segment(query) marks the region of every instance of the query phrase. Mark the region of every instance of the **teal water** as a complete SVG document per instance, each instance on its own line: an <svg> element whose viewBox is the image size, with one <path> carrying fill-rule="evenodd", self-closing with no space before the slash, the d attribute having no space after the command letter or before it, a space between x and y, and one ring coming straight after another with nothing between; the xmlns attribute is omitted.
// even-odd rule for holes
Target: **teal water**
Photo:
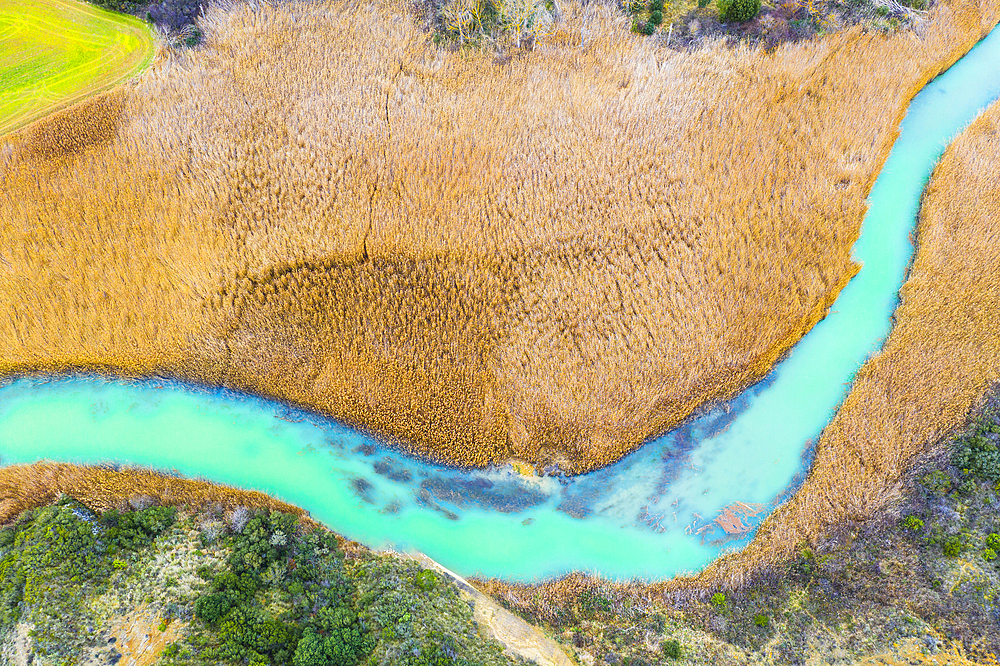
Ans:
<svg viewBox="0 0 1000 666"><path fill-rule="evenodd" d="M606 469L580 477L525 479L508 468L467 472L423 463L394 452L374 439L329 420L246 395L182 385L165 380L126 382L91 376L11 378L0 389L0 462L5 465L45 459L86 463L116 462L141 465L263 491L302 507L332 529L374 547L417 548L456 572L530 581L580 569L615 578L660 578L701 568L725 550L744 546L750 532L732 538L713 519L734 502L753 504L760 513L743 521L751 528L798 486L807 468L815 440L843 398L854 372L884 342L913 247L907 238L914 227L920 196L934 165L950 140L1000 93L1000 30L996 30L913 100L891 154L871 193L869 211L853 253L864 267L840 295L829 316L817 325L765 379L733 400L704 413Z"/></svg>

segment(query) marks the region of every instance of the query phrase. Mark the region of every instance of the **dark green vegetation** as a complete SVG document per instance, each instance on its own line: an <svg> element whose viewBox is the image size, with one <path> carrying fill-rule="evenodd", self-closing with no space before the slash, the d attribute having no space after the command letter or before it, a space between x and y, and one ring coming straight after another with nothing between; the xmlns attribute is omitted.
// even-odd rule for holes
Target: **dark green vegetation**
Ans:
<svg viewBox="0 0 1000 666"><path fill-rule="evenodd" d="M755 663L770 654L774 664L803 664L807 662L846 663L881 654L895 655L890 663L923 663L903 660L935 657L946 660L926 663L964 663L957 650L990 664L990 654L1000 656L1000 474L997 444L1000 440L1000 397L993 395L959 435L942 444L912 471L901 501L877 520L862 524L848 524L822 544L801 546L797 558L774 567L767 577L741 590L713 590L701 602L644 597L628 586L598 585L560 602L534 603L512 608L536 623L549 625L569 647L595 658L595 664L669 664L680 654L687 663Z"/></svg>
<svg viewBox="0 0 1000 666"><path fill-rule="evenodd" d="M152 543L153 539L173 524L176 511L172 508L155 508L121 514L112 511L100 516L72 500L64 499L55 505L24 513L14 526L0 531L0 632L8 630L30 610L36 649L40 655L52 655L71 660L77 648L76 637L86 631L80 608L83 601L105 592L115 570L124 566Z"/></svg>
<svg viewBox="0 0 1000 666"><path fill-rule="evenodd" d="M750 20L757 16L761 9L761 4L760 0L717 0L718 4L720 17L727 21L740 22L745 22Z"/></svg>
<svg viewBox="0 0 1000 666"><path fill-rule="evenodd" d="M140 511L96 513L72 500L64 499L52 506L24 513L15 524L0 531L0 655L10 652L17 622L28 624L37 657L56 657L59 664L75 664L94 651L114 659L106 628L135 608L137 600L157 607L160 633L175 621L188 624L179 639L165 647L160 664L231 665L353 666L357 664L401 664L415 666L510 664L497 642L480 638L469 606L452 583L412 562L363 551L348 559L331 532L300 527L294 516L277 512L236 512L226 524L212 516L182 516L173 508L152 507ZM136 599L121 592L142 586L145 581L153 581Z"/></svg>

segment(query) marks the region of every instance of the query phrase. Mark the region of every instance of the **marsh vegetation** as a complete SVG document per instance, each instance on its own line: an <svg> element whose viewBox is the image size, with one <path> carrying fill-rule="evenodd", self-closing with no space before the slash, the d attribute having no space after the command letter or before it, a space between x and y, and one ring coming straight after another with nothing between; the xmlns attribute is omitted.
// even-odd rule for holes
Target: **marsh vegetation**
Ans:
<svg viewBox="0 0 1000 666"><path fill-rule="evenodd" d="M893 138L895 123L913 92L975 42L996 21L995 7L955 1L937 6L919 34L881 35L852 30L773 51L712 45L678 54L630 33L615 8L565 5L557 28L530 52L507 62L436 47L413 18L383 5L314 4L208 11L202 48L174 55L150 71L108 116L68 113L6 139L0 188L0 308L0 372L89 367L125 374L161 373L290 400L387 435L419 454L454 463L479 466L515 458L576 473L606 464L687 417L698 404L734 394L759 377L823 315L854 270L849 253L864 211L864 196Z"/></svg>

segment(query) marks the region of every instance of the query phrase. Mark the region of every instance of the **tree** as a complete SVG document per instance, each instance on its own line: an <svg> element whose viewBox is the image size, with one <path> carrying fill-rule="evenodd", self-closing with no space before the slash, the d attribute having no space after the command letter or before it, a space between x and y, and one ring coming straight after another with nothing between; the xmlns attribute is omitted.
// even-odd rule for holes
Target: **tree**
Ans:
<svg viewBox="0 0 1000 666"><path fill-rule="evenodd" d="M302 638L299 642L293 657L293 666L327 666L328 662L326 656L323 639L311 628L307 628Z"/></svg>
<svg viewBox="0 0 1000 666"><path fill-rule="evenodd" d="M757 16L761 8L761 0L718 0L719 14L724 21L743 22L750 20Z"/></svg>

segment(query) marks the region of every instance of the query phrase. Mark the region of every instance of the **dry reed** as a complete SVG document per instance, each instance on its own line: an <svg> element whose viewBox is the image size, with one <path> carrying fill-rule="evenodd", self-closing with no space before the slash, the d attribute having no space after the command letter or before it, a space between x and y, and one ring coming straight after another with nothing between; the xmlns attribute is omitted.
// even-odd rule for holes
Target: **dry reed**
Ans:
<svg viewBox="0 0 1000 666"><path fill-rule="evenodd" d="M303 509L274 499L263 493L238 489L202 481L177 478L138 468L115 469L45 462L29 465L17 465L0 468L0 525L8 524L26 510L47 505L57 499L61 494L71 497L97 511L128 510L130 500L145 496L164 506L186 505L190 510L220 509L229 512L241 506L251 509L271 509L296 515L305 526L318 526Z"/></svg>
<svg viewBox="0 0 1000 666"><path fill-rule="evenodd" d="M29 150L33 134L58 147L95 122L79 112L40 124L0 146L0 312L0 372L89 367L136 375L155 372L242 389L312 407L402 441L415 452L452 463L483 465L518 458L579 473L608 463L685 418L700 403L732 395L757 379L823 315L855 269L849 254L865 209L864 201L911 95L997 23L997 3L941 2L916 34L874 35L855 29L770 52L715 44L690 53L667 52L636 36L605 6L564 6L559 28L537 41L534 51L506 62L435 49L412 20L387 3L323 2L211 11L204 21L205 47L163 59L128 92L114 137L52 154Z"/></svg>

